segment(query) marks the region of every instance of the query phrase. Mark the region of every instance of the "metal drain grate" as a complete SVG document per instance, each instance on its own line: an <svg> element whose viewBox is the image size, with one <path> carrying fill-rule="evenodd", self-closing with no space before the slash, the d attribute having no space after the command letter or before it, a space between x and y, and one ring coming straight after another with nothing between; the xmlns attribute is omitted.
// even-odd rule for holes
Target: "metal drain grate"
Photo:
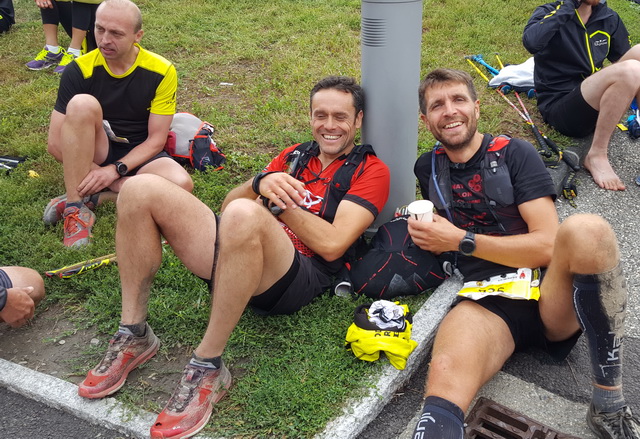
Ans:
<svg viewBox="0 0 640 439"><path fill-rule="evenodd" d="M473 408L466 420L467 425L465 438L470 439L477 439L481 438L492 439L581 439L576 437L558 432L536 421L484 397L480 397Z"/></svg>

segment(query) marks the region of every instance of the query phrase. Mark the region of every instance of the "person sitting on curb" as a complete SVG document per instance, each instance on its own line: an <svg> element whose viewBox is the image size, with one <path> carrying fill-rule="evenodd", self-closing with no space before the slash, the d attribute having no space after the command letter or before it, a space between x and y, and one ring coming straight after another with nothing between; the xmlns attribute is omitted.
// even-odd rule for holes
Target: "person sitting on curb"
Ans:
<svg viewBox="0 0 640 439"><path fill-rule="evenodd" d="M592 401L587 416L588 426L602 439L640 438L640 423L626 404L622 391L622 353L627 292L616 237L608 223L598 216L585 214L571 216L559 226L554 201L556 195L551 177L533 146L521 140L478 133L477 126L480 109L471 78L467 73L446 69L438 69L428 74L419 88L421 116L427 127L442 146L422 155L414 166L423 196L435 203L438 213L432 222L423 222L410 218L408 225L413 242L423 250L435 253L456 252L457 265L465 282L453 307L444 318L436 333L426 386L424 408L413 434L413 439L464 438L464 415L479 389L495 375L514 352L530 347L541 347L557 360L564 360L583 331L589 348L593 381ZM543 280L539 267L548 267Z"/></svg>
<svg viewBox="0 0 640 439"><path fill-rule="evenodd" d="M142 48L139 44L143 34L140 10L131 0L105 0L96 11L95 34L98 48L68 65L63 73L49 129L48 150L63 165L66 194L51 200L45 209L43 220L49 226L64 218L64 246L79 247L89 243L95 216L92 211L98 203L115 199L122 185L131 176L148 173L159 175L189 191L193 190L193 183L188 173L163 150L176 106L177 75L174 65L164 58Z"/></svg>
<svg viewBox="0 0 640 439"><path fill-rule="evenodd" d="M25 325L33 317L36 305L44 298L45 294L44 283L41 276L34 270L29 268L14 266L7 266L5 267L0 267L0 322L4 322L15 328Z"/></svg>
<svg viewBox="0 0 640 439"><path fill-rule="evenodd" d="M151 428L151 436L159 438L189 438L202 429L211 415L212 407L225 393L233 380L221 357L228 339L248 304L260 315L293 314L331 286L332 277L344 267L346 257L357 240L372 223L385 204L389 191L389 170L368 145L355 145L354 140L363 118L364 92L354 79L345 77L327 77L316 84L310 92L310 120L314 141L289 147L270 162L263 172L229 192L222 205L222 214L217 216L194 196L165 180L151 175L140 176L125 182L117 201L118 216L116 242L122 289L122 312L120 328L112 340L105 356L79 386L79 395L86 398L102 398L119 390L131 370L149 360L158 350L159 341L146 321L151 284L161 262L161 234L190 271L211 282L212 304L207 330L186 367L175 391ZM347 180L343 180L345 169L352 169Z"/></svg>
<svg viewBox="0 0 640 439"><path fill-rule="evenodd" d="M560 0L540 6L534 11L524 30L523 43L526 49L534 55L534 78L539 109L545 121L563 134L572 137L582 137L594 133L590 149L584 160L584 167L590 172L597 185L608 190L624 190L626 186L617 175L608 160L608 146L614 130L634 97L640 99L640 45L630 46L629 35L620 17L601 0ZM604 59L610 60L613 64L603 68Z"/></svg>

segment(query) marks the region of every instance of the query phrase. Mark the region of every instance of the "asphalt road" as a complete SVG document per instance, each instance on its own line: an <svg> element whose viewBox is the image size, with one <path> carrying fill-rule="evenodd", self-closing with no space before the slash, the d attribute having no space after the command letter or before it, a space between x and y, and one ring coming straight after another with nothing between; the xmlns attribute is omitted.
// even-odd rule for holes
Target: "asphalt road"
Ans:
<svg viewBox="0 0 640 439"><path fill-rule="evenodd" d="M49 407L36 401L24 397L0 386L0 408L2 412L0 419L0 438L22 439L128 439L118 432L96 426L86 421L81 420L72 415L58 409Z"/></svg>

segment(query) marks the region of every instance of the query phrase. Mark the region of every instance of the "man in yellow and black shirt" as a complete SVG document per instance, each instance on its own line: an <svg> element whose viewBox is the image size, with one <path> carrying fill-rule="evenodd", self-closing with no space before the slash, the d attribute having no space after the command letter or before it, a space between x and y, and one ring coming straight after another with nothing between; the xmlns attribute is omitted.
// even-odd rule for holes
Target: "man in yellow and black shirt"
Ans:
<svg viewBox="0 0 640 439"><path fill-rule="evenodd" d="M190 191L194 188L189 174L163 151L169 129L176 106L177 75L174 65L162 57L142 48L139 44L143 34L140 10L130 0L105 0L96 11L95 35L98 48L68 65L62 76L57 100L51 116L48 145L49 152L59 161L63 163L66 194L51 200L44 212L44 222L51 225L64 218L64 246L75 247L88 244L91 236L91 228L95 221L93 210L98 203L115 199L123 184L129 177L141 173L157 174Z"/></svg>

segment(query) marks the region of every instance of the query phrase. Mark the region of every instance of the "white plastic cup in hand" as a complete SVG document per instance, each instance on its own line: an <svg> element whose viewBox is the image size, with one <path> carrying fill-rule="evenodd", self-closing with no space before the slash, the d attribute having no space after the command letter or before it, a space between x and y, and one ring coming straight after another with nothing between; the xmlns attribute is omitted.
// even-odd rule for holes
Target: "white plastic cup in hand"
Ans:
<svg viewBox="0 0 640 439"><path fill-rule="evenodd" d="M433 222L433 210L434 206L432 202L428 200L417 200L410 203L407 207L407 211L410 216L418 221Z"/></svg>

